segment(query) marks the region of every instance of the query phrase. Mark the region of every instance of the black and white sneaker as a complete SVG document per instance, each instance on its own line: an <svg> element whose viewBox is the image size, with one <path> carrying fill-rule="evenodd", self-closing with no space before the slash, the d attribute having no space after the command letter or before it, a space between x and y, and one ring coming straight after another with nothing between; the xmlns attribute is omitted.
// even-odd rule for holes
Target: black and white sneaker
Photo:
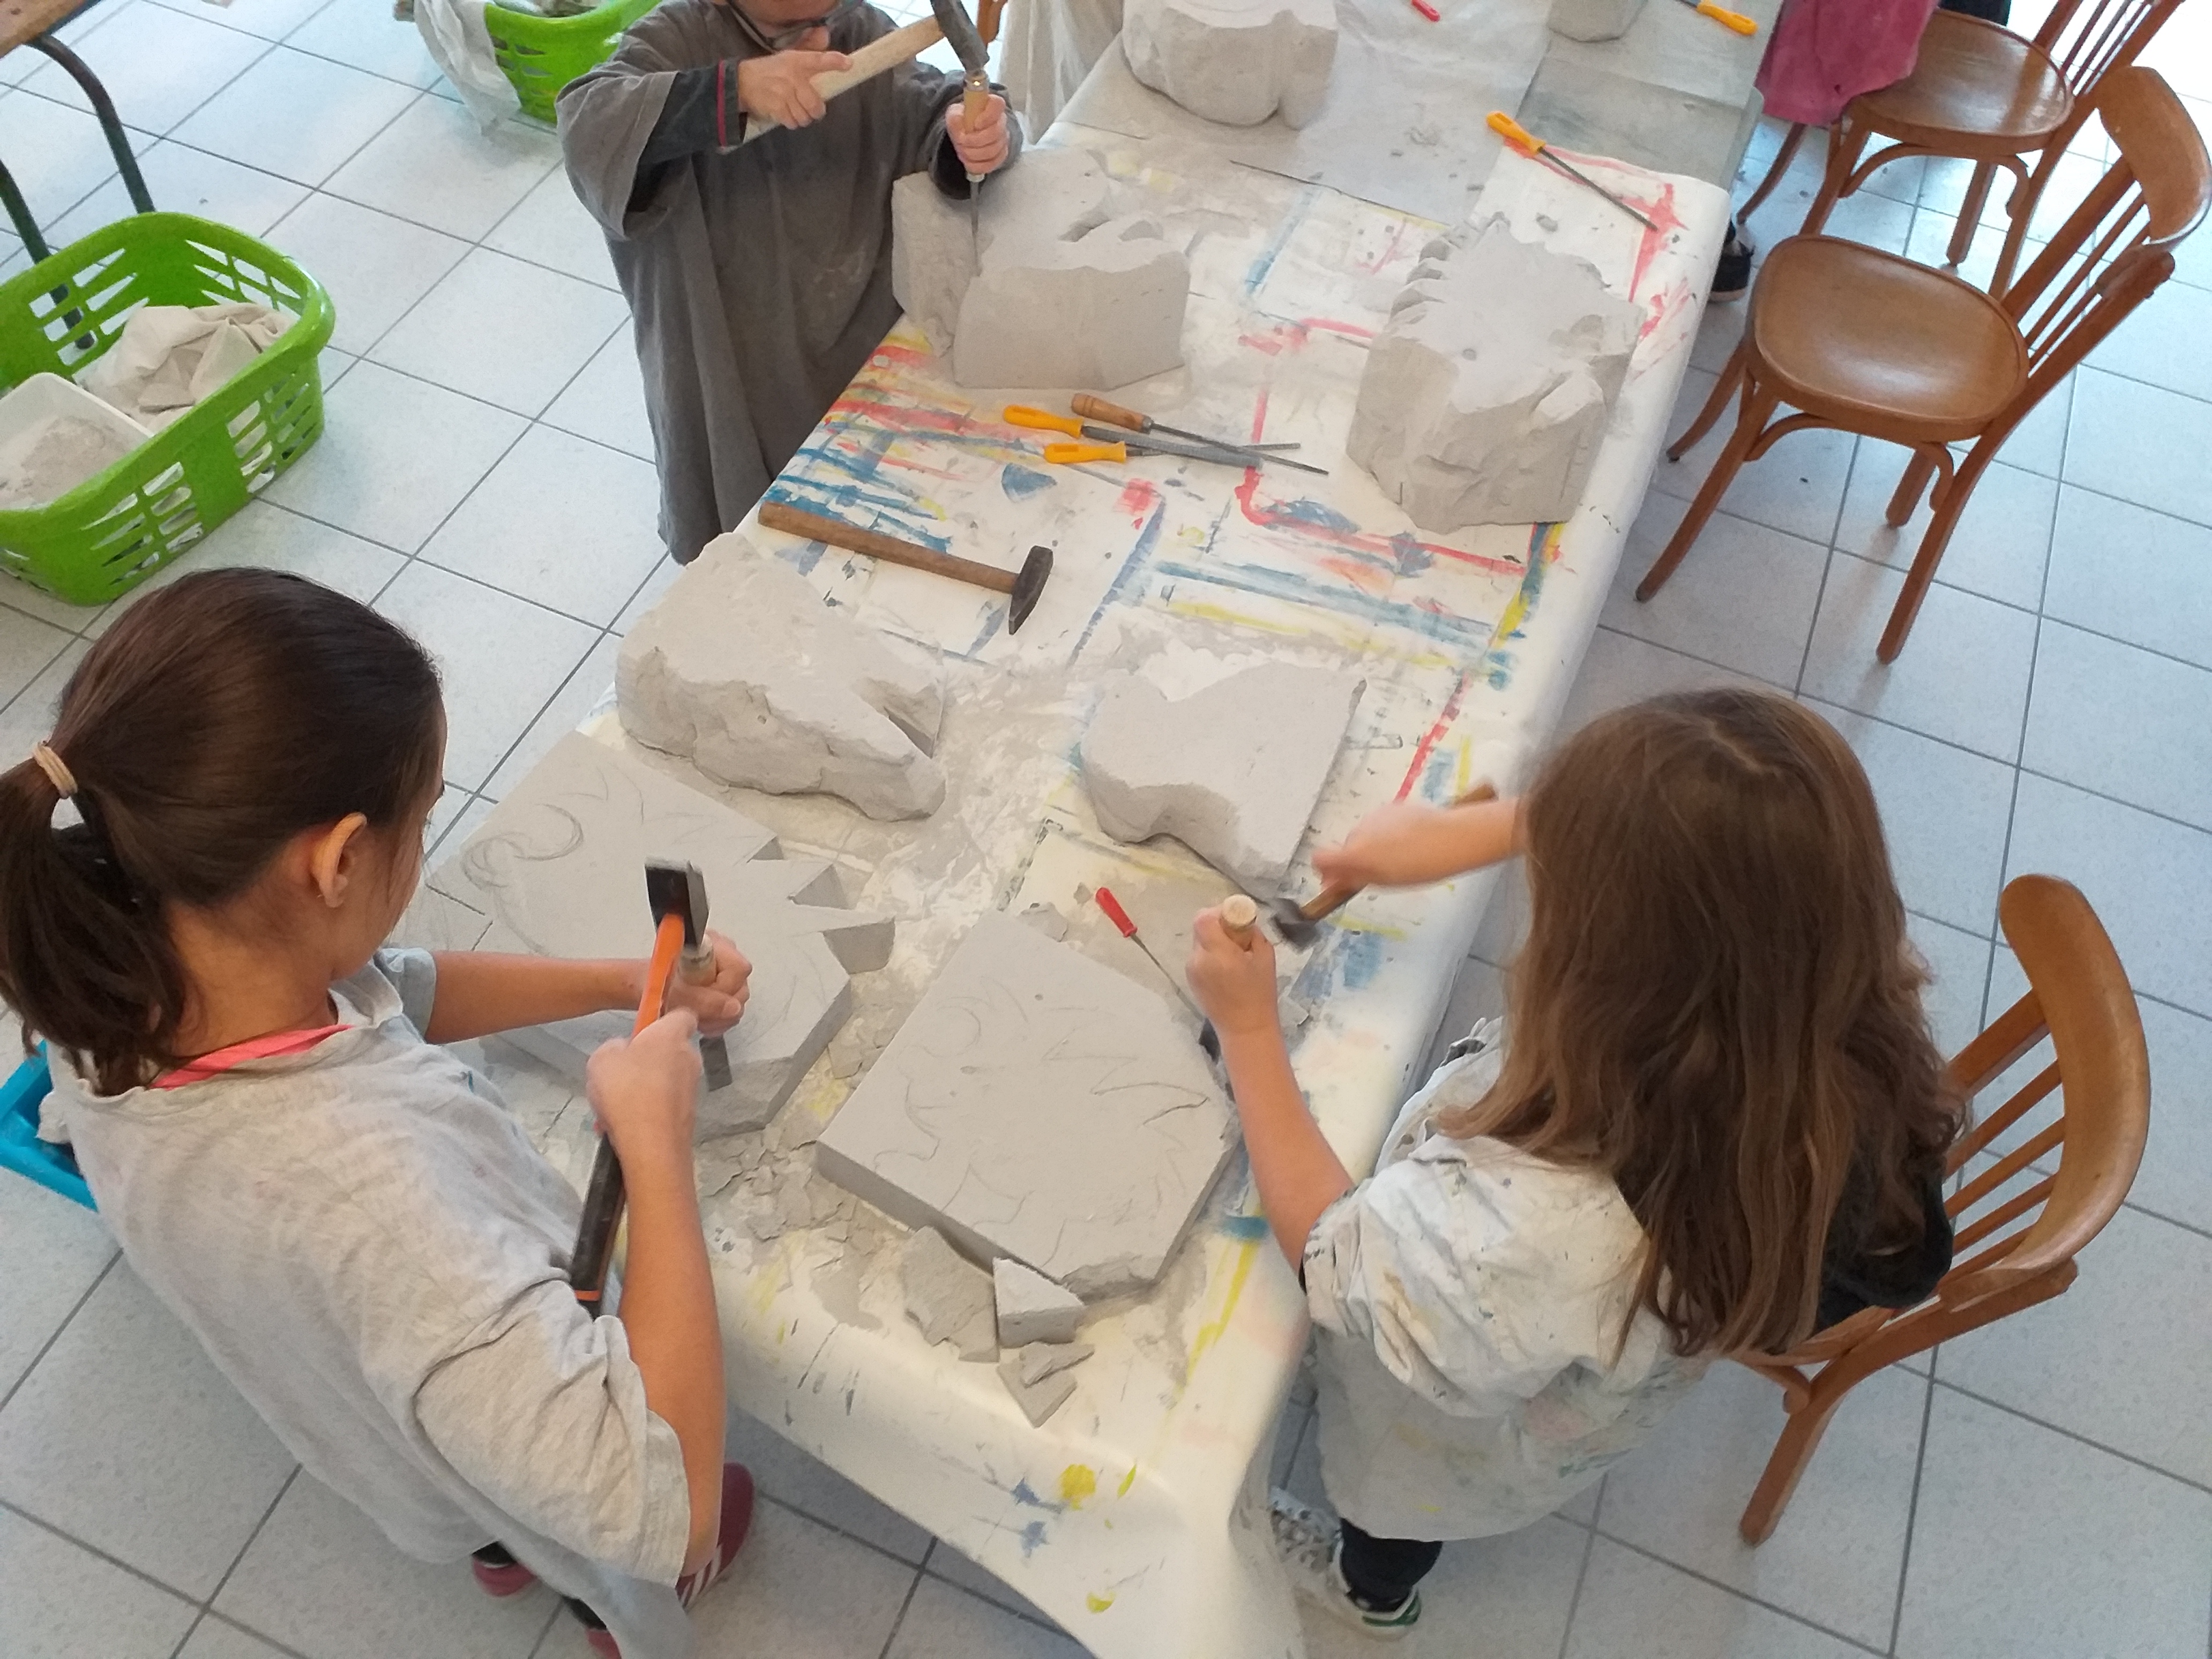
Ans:
<svg viewBox="0 0 2212 1659"><path fill-rule="evenodd" d="M1329 1517L1280 1489L1271 1492L1270 1520L1278 1550L1297 1594L1334 1618L1372 1639L1401 1640L1414 1629L1422 1613L1419 1590L1410 1591L1404 1601L1394 1608L1371 1608L1352 1592L1340 1567L1340 1534Z"/></svg>
<svg viewBox="0 0 2212 1659"><path fill-rule="evenodd" d="M1709 301L1717 305L1741 301L1751 285L1756 246L1732 220L1717 264Z"/></svg>

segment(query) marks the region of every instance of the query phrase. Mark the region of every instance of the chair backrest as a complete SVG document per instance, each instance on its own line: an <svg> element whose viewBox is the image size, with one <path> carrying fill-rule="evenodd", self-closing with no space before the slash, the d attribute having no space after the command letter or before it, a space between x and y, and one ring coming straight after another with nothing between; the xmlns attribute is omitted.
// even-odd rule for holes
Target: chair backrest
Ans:
<svg viewBox="0 0 2212 1659"><path fill-rule="evenodd" d="M2050 56L2077 99L2094 102L2100 82L2108 71L2131 64L2178 7L2181 0L2058 0L2033 38L2036 45Z"/></svg>
<svg viewBox="0 0 2212 1659"><path fill-rule="evenodd" d="M2212 201L2212 160L2189 112L2155 70L2130 65L2105 77L2096 107L2120 155L2036 258L1999 300L2020 327L2030 354L2027 388L1996 426L2008 430L2172 273L2174 247L2202 222Z"/></svg>
<svg viewBox="0 0 2212 1659"><path fill-rule="evenodd" d="M2055 1057L2000 1106L1983 1116L1953 1149L1948 1169L1969 1176L1947 1205L1958 1231L1955 1263L1936 1292L1938 1304L1959 1307L2068 1263L2118 1209L2136 1173L2149 1127L2149 1067L2139 1012L2118 956L2092 908L2076 888L2051 876L2026 875L2008 884L2000 901L2002 926L2029 980L2030 990L1954 1059L1948 1076L1962 1095L1978 1093L2050 1037ZM1970 1164L2056 1091L2061 1096L2057 1114L1979 1172ZM2057 1169L2007 1197L2004 1190L2056 1152Z"/></svg>

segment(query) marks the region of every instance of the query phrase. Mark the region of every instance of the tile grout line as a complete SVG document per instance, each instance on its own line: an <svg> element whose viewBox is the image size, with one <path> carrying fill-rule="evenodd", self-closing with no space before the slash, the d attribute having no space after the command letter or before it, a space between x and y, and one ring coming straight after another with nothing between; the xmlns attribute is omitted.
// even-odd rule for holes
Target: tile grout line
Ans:
<svg viewBox="0 0 2212 1659"><path fill-rule="evenodd" d="M1594 1510L1592 1524L1585 1529L1583 1553L1570 1598L1567 1618L1564 1623L1556 1659L1567 1659L1575 1619L1579 1608L1579 1601L1586 1583L1598 1534L1596 1523L1601 1517L1605 1480L1601 1479L1597 1509Z"/></svg>
<svg viewBox="0 0 2212 1659"><path fill-rule="evenodd" d="M113 1270L121 1255L119 1248L113 1245L111 1234L111 1257L33 1356L19 1377L0 1396L0 1413L3 1411L25 1385L86 1304Z"/></svg>
<svg viewBox="0 0 2212 1659"><path fill-rule="evenodd" d="M9 1513L46 1532L158 1589L166 1595L197 1610L202 1606L192 1595L167 1583L82 1538L77 1536L11 1500L0 1497L0 1511Z"/></svg>
<svg viewBox="0 0 2212 1659"><path fill-rule="evenodd" d="M897 1638L923 1576L923 1570L918 1565L913 1569L914 1576L908 1587L896 1614L877 1656L877 1659L887 1659Z"/></svg>
<svg viewBox="0 0 2212 1659"><path fill-rule="evenodd" d="M1903 1547L1900 1558L1887 1652L1894 1656L1899 1637L1917 1517L1917 1502L1923 1477L1932 1414L1935 1386L1934 1358L1931 1350L1929 1370L1923 1378L1923 1405L1916 1455L1914 1476L1908 1498Z"/></svg>
<svg viewBox="0 0 2212 1659"><path fill-rule="evenodd" d="M1662 1555L1649 1548L1594 1527L1594 1535L1750 1604L1757 1606L1862 1651L1887 1658L1868 1643L1826 1626L1785 1607Z"/></svg>
<svg viewBox="0 0 2212 1659"><path fill-rule="evenodd" d="M2162 1478L2198 1492L2212 1495L2212 1480L2199 1480L2163 1467L2138 1454L2132 1453L2004 1402L1931 1373L1934 1385Z"/></svg>

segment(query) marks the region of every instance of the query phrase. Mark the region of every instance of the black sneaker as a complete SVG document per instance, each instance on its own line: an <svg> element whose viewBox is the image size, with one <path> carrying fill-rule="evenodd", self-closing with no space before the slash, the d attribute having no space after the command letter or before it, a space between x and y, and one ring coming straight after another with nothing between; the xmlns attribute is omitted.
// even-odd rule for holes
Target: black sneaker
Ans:
<svg viewBox="0 0 2212 1659"><path fill-rule="evenodd" d="M1751 285L1756 246L1731 220L1709 298L1711 303L1722 304L1741 301Z"/></svg>

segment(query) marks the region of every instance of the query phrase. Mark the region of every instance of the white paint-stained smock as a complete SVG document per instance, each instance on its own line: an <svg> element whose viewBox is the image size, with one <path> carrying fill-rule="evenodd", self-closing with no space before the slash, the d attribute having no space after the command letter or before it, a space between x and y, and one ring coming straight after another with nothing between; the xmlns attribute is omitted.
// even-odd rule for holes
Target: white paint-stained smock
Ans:
<svg viewBox="0 0 2212 1659"><path fill-rule="evenodd" d="M1376 1173L1324 1212L1306 1243L1304 1279L1320 1343L1319 1425L1324 1486L1338 1512L1374 1536L1443 1540L1497 1534L1529 1525L1589 1486L1643 1437L1705 1368L1704 1360L1676 1358L1666 1328L1649 1310L1638 1311L1622 1339L1646 1242L1642 1229L1609 1177L1545 1163L1493 1139L1455 1139L1431 1128L1435 1113L1477 1101L1496 1079L1502 1059L1496 1022L1478 1033L1485 1048L1445 1065L1406 1106L1385 1145Z"/></svg>
<svg viewBox="0 0 2212 1659"><path fill-rule="evenodd" d="M425 952L387 952L332 989L336 1027L301 1052L246 1060L202 1079L102 1097L55 1050L55 1089L82 1170L131 1265L182 1321L309 1474L364 1510L400 1550L427 1561L456 1563L496 1540L554 1587L594 1607L631 1659L677 1659L690 1650L689 1622L672 1590L686 1549L690 1508L675 1431L651 1412L620 1321L583 1310L565 1278L581 1209L576 1193L532 1146L481 1074L421 1036L435 993L435 963Z"/></svg>

